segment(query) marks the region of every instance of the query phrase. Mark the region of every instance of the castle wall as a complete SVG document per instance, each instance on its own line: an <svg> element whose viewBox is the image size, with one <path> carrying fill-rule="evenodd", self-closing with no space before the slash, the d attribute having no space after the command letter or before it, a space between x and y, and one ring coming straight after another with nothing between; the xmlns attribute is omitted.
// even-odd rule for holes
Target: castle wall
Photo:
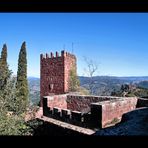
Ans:
<svg viewBox="0 0 148 148"><path fill-rule="evenodd" d="M96 124L97 124L102 128L106 127L116 121L116 120L121 118L123 114L133 110L136 108L137 102L137 98L135 97L128 97L130 98L126 97L125 99L125 97L120 99L109 101L105 101L97 103L93 103L91 106L91 110L92 116L95 120ZM97 119L99 120L96 120Z"/></svg>
<svg viewBox="0 0 148 148"><path fill-rule="evenodd" d="M70 70L74 64L75 67L76 65L76 60L75 56L64 51L61 51L61 56L57 51L55 56L51 51L50 55L48 54L45 55L41 54L40 57L40 90L41 106L43 105L42 101L43 97L44 96L60 94L63 94L69 91L68 89L69 87L69 76Z"/></svg>
<svg viewBox="0 0 148 148"><path fill-rule="evenodd" d="M46 96L50 94L48 93L63 93L64 89L64 69L63 65L64 63L64 59L63 57L59 57L55 58L56 57L52 58L43 58L41 62L41 91L42 91L41 93ZM51 84L53 84L53 89L48 86Z"/></svg>
<svg viewBox="0 0 148 148"><path fill-rule="evenodd" d="M112 100L117 99L120 97L105 96L96 96L80 95L81 96L77 95L68 95L67 98L67 108L71 110L74 110L84 112L89 112L90 110L91 103L99 102L101 101Z"/></svg>
<svg viewBox="0 0 148 148"><path fill-rule="evenodd" d="M65 94L63 95L58 95L50 96L46 96L47 100L47 106L54 114L54 109L57 108L58 108L61 113L63 109L69 110L71 114L72 118L68 120L75 120L75 116L74 117L73 112L79 113L75 115L77 116L78 116L80 121L77 121L80 123L83 117L82 118L83 113L86 114L90 113L89 115L91 123L96 127L104 128L119 122L123 114L133 110L137 108L136 107L138 99L135 97L122 97L102 96L82 96ZM62 115L60 118L62 118L63 114L59 114Z"/></svg>
<svg viewBox="0 0 148 148"><path fill-rule="evenodd" d="M47 107L50 107L48 108L53 109L55 107L62 108L63 109L67 109L67 103L66 98L67 100L67 95L63 94L64 95L57 95L49 96L45 97L47 98Z"/></svg>
<svg viewBox="0 0 148 148"><path fill-rule="evenodd" d="M60 95L46 96L46 97L48 101L48 107L53 108L53 107L57 107L71 110L73 111L88 112L90 111L91 103L99 102L103 101L112 100L121 99L120 97L104 96L96 96L80 95L75 95L63 94L65 95Z"/></svg>

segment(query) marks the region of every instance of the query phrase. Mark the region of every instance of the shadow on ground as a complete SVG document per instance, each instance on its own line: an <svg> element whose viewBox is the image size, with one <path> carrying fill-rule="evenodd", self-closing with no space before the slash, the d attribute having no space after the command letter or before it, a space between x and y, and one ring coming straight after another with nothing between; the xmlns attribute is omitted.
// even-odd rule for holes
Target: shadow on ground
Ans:
<svg viewBox="0 0 148 148"><path fill-rule="evenodd" d="M148 135L148 108L137 108L136 110L129 112L125 114L123 114L121 122L112 127L111 127L97 131L94 135L106 135L104 136L109 135L107 136L114 135L126 135L124 136L133 135L131 136L138 135L136 136L141 135Z"/></svg>
<svg viewBox="0 0 148 148"><path fill-rule="evenodd" d="M33 136L82 136L83 134L67 129L60 127L57 126L49 123L50 122L43 122L42 120L36 119L35 120L29 121L28 124L33 130L34 132L33 131Z"/></svg>

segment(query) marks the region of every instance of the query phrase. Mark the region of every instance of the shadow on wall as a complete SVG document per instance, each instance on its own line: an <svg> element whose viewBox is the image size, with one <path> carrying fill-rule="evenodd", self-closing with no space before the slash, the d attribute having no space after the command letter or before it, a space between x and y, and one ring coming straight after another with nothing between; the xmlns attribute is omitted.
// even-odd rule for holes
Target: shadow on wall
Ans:
<svg viewBox="0 0 148 148"><path fill-rule="evenodd" d="M148 107L148 99L146 98L139 98L137 102L136 108L144 107Z"/></svg>

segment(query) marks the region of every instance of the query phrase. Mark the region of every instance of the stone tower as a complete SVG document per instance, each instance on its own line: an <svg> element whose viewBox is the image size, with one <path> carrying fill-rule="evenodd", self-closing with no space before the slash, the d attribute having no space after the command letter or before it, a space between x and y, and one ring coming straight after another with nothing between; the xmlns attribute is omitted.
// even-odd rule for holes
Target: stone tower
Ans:
<svg viewBox="0 0 148 148"><path fill-rule="evenodd" d="M41 105L42 107L42 100L43 96L47 96L51 95L62 94L69 92L69 77L70 71L72 67L76 69L76 59L75 55L69 53L64 51L61 51L61 56L57 51L55 57L54 55L51 51L50 55L46 53L46 55L41 54L40 57L40 89Z"/></svg>

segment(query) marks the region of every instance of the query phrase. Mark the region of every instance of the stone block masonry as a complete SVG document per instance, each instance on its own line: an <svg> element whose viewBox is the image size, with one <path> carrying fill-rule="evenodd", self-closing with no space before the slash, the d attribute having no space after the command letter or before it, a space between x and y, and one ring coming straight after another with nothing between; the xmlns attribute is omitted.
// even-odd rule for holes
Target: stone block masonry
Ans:
<svg viewBox="0 0 148 148"><path fill-rule="evenodd" d="M47 96L43 98L47 100L47 107L53 110L53 108L60 108L61 110L61 115L64 115L62 112L62 110L66 110L73 112L79 112L82 114L86 113L87 115L88 113L91 118L91 122L92 122L94 126L102 128L109 126L113 122L116 120L121 118L123 114L135 109L137 104L137 98L135 97L122 97L102 96L85 96L73 95L66 94L62 95L59 95ZM70 116L68 115L67 117L69 118ZM74 118L76 117L74 116L73 116ZM64 114L66 115L67 113Z"/></svg>
<svg viewBox="0 0 148 148"><path fill-rule="evenodd" d="M95 128L96 127L104 128L114 124L120 121L120 120L117 119L121 119L122 115L135 109L136 109L137 105L141 107L146 106L145 99L147 103L147 99L138 98L134 97L116 97L106 96L108 97L102 96L79 96L73 95L66 94L62 95L46 96L44 98L46 102L45 101L45 105L47 105L47 107L44 107L43 110L48 109L50 108L53 113L53 108L56 107L60 109L61 111L62 118L64 118L64 121L70 121L71 113L72 112L78 111L82 113L82 114L86 113L86 115L89 115L89 120ZM86 110L86 106L89 109L87 110ZM40 116L42 115L40 111ZM89 112L86 111L90 110ZM76 102L73 101L75 100ZM143 102L144 99L144 104ZM83 111L85 110L86 112ZM140 105L139 103L140 101Z"/></svg>
<svg viewBox="0 0 148 148"><path fill-rule="evenodd" d="M70 70L74 67L76 71L76 57L72 54L69 53L64 51L61 51L61 56L57 51L55 57L54 55L51 51L50 56L49 54L43 55L42 53L40 56L40 72L41 76L40 81L40 90L41 106L43 106L43 100L42 102L43 96L55 95L59 94L63 94L69 92L69 80Z"/></svg>
<svg viewBox="0 0 148 148"><path fill-rule="evenodd" d="M48 96L44 96L43 99L47 99L47 107L50 107L50 109L53 109L54 107L58 107L63 109L67 109L67 100L66 102L67 98L67 95L65 94L61 94L63 95L58 95Z"/></svg>
<svg viewBox="0 0 148 148"><path fill-rule="evenodd" d="M82 117L82 113L78 111L73 111L71 112L72 120L81 122Z"/></svg>
<svg viewBox="0 0 148 148"><path fill-rule="evenodd" d="M62 109L61 111L62 115L62 118L65 122L68 118L69 120L71 116L71 111L67 109Z"/></svg>
<svg viewBox="0 0 148 148"><path fill-rule="evenodd" d="M59 107L59 108L72 110L79 111L85 113L90 111L90 109L91 103L104 101L109 100L121 99L120 98L120 97L103 96L96 96L80 95L75 95L65 94L60 94L62 95L45 96L42 98L47 99L47 103L46 103L48 107L51 107L49 108L53 109L53 107Z"/></svg>
<svg viewBox="0 0 148 148"><path fill-rule="evenodd" d="M97 125L102 128L109 126L111 124L113 124L113 122L117 122L122 116L123 114L131 111L135 109L137 104L137 98L135 97L129 97L125 98L126 97L118 99L117 100L107 101L100 102L96 103L92 103L91 106L91 111L92 117L94 120L94 124Z"/></svg>
<svg viewBox="0 0 148 148"><path fill-rule="evenodd" d="M82 112L88 112L90 111L91 103L99 102L104 101L111 100L120 99L120 97L106 96L97 96L81 95L67 95L67 108L71 110L74 110Z"/></svg>

